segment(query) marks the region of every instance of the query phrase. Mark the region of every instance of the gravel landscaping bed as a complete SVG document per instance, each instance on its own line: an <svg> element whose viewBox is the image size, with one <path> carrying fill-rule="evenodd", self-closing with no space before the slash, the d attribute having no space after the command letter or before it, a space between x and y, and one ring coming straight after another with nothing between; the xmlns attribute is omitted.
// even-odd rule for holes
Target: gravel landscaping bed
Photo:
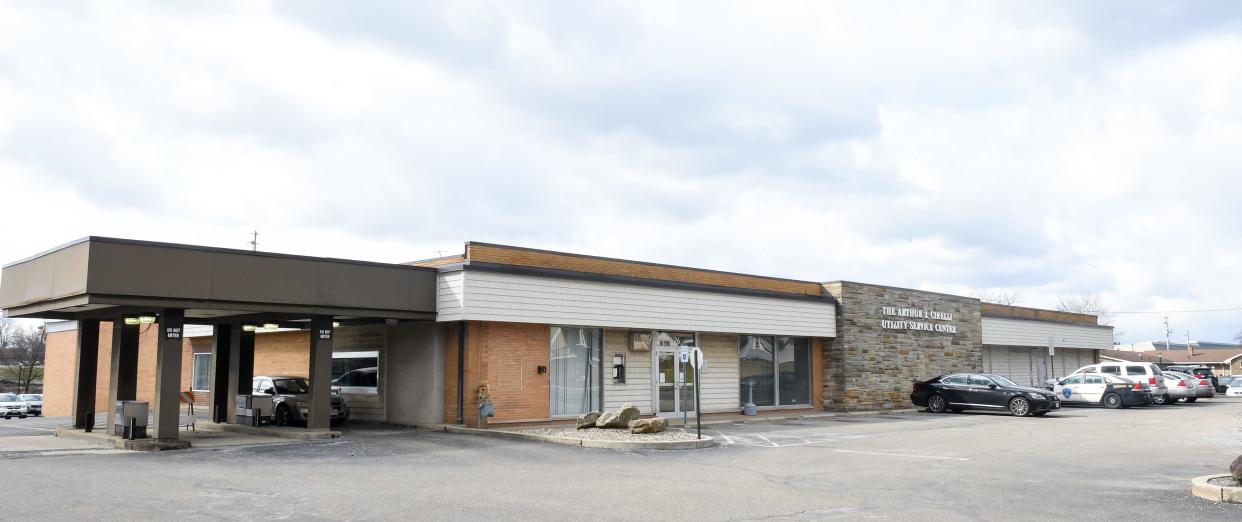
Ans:
<svg viewBox="0 0 1242 522"><path fill-rule="evenodd" d="M625 441L675 441L696 440L695 434L681 431L668 430L660 433L652 434L631 434L628 429L605 429L593 428L580 430L573 427L561 427L559 428L544 428L516 430L525 433L590 440Z"/></svg>

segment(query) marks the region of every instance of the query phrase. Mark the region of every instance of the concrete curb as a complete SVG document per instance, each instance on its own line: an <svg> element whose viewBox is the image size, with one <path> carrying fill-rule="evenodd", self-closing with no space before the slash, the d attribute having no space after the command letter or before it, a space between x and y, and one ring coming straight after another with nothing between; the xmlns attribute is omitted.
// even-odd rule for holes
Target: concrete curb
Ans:
<svg viewBox="0 0 1242 522"><path fill-rule="evenodd" d="M86 433L75 428L58 428L53 431L55 437L93 442L110 445L116 448L134 451L160 451L186 449L191 448L191 443L186 440L139 439L129 440L102 432Z"/></svg>
<svg viewBox="0 0 1242 522"><path fill-rule="evenodd" d="M218 429L231 432L251 435L282 438L298 440L315 440L334 439L341 437L341 432L328 430L312 430L301 428L271 427L255 428L250 426L235 424L204 423L199 423L208 429Z"/></svg>
<svg viewBox="0 0 1242 522"><path fill-rule="evenodd" d="M425 428L452 433L478 435L488 437L524 440L593 448L627 450L653 449L658 450L679 450L708 448L716 445L715 439L705 436L701 439L673 441L616 441L581 439L502 430L469 428L453 425L434 425Z"/></svg>
<svg viewBox="0 0 1242 522"><path fill-rule="evenodd" d="M784 416L759 416L741 419L713 420L704 420L701 425L705 426L735 424L748 424L777 421L796 420L806 420L826 418L877 415L888 415L920 412L922 408L911 408L907 409L855 411L847 412L832 412L801 414Z"/></svg>
<svg viewBox="0 0 1242 522"><path fill-rule="evenodd" d="M1226 474L1211 475L1196 477L1191 480L1191 488L1194 495L1199 497L1217 502L1236 503L1242 504L1242 486L1237 486L1217 485L1209 483L1210 480L1221 478L1232 478L1232 475Z"/></svg>

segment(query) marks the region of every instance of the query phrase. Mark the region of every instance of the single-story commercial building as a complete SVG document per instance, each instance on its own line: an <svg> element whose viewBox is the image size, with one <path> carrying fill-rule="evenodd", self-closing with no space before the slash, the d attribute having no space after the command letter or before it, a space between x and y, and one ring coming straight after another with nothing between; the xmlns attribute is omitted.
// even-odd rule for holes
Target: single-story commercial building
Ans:
<svg viewBox="0 0 1242 522"><path fill-rule="evenodd" d="M398 423L477 423L478 391L486 388L496 412L489 425L550 421L633 402L644 414L674 416L737 412L749 401L762 410L791 409L867 410L909 407L911 382L958 370L1000 373L1022 384L1034 384L1098 360L1098 351L1112 346L1112 327L1098 325L1095 316L989 304L967 297L848 281L814 282L472 242L458 255L399 265L90 237L6 266L0 276L0 305L8 316L65 320L49 326L44 405L49 415L74 415L79 421L119 399L149 399L156 407L156 437L174 437L178 391L194 390L197 401L220 421L232 421L238 394L249 394L253 375L307 375L311 383L310 429L327 428L327 394L334 378L360 418ZM688 358L703 357L699 376Z"/></svg>

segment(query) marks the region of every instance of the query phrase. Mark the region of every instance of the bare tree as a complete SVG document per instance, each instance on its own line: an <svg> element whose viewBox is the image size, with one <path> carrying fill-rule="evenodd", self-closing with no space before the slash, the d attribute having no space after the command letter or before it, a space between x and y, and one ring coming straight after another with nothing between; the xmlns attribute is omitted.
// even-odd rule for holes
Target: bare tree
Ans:
<svg viewBox="0 0 1242 522"><path fill-rule="evenodd" d="M16 383L18 393L29 393L32 381L41 380L45 354L46 338L43 326L31 327L24 327L14 321L4 319L0 324L0 376Z"/></svg>
<svg viewBox="0 0 1242 522"><path fill-rule="evenodd" d="M973 289L968 292L968 296L978 299L983 302L1004 305L1015 305L1021 300L1021 291L992 288L988 289Z"/></svg>
<svg viewBox="0 0 1242 522"><path fill-rule="evenodd" d="M1097 295L1091 293L1078 295L1064 295L1058 296L1058 303L1056 307L1058 311L1093 315L1097 317L1098 324L1105 326L1113 326L1114 318L1102 301ZM1125 332L1114 327L1113 335L1115 345Z"/></svg>

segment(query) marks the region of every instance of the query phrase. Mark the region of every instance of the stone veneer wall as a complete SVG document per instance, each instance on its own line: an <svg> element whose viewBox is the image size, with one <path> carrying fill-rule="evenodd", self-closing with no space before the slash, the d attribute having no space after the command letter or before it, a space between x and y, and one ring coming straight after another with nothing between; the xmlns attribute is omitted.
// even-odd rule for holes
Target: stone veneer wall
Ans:
<svg viewBox="0 0 1242 522"><path fill-rule="evenodd" d="M854 411L913 407L908 398L913 382L956 371L980 371L982 367L982 332L979 300L967 297L849 282L834 282L823 285L837 300L837 337L825 351L823 405L825 409ZM905 320L910 318L885 316L881 314L881 305L952 313L956 334L929 331L882 329L882 319ZM921 322L947 323L929 319L916 319Z"/></svg>

